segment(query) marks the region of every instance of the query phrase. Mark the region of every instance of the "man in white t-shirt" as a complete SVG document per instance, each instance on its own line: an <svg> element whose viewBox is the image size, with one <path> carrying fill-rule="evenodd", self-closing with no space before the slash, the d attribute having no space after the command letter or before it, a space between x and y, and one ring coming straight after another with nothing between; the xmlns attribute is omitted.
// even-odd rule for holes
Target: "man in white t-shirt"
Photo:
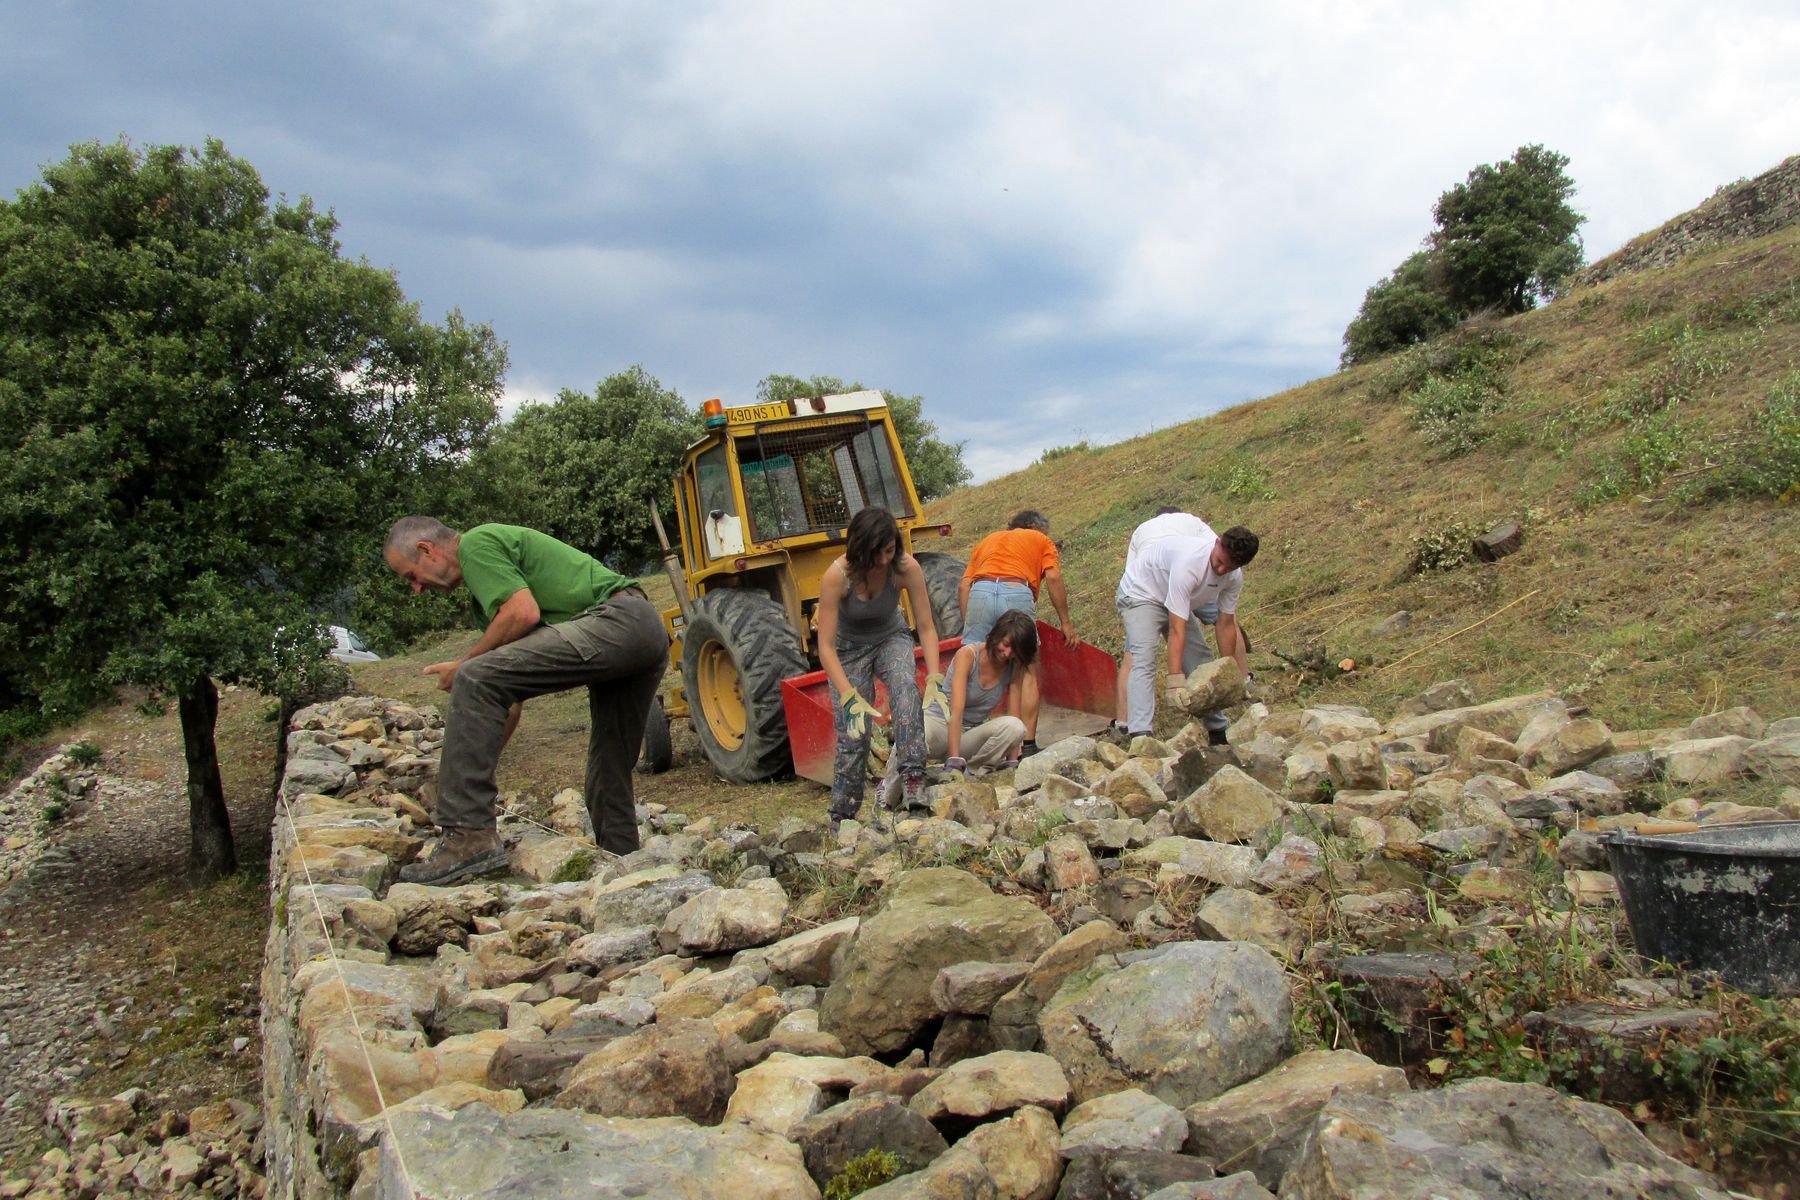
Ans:
<svg viewBox="0 0 1800 1200"><path fill-rule="evenodd" d="M1151 733L1156 705L1155 681L1158 639L1168 638L1166 697L1185 684L1185 675L1215 657L1201 630L1190 631L1190 622L1215 623L1219 655L1230 654L1248 671L1247 652L1235 616L1242 589L1242 569L1254 558L1259 545L1255 534L1238 525L1217 536L1201 519L1185 513L1165 513L1137 527L1115 599L1123 623L1130 673L1126 685L1126 724L1129 735ZM1202 718L1214 745L1223 741L1227 721L1220 712Z"/></svg>

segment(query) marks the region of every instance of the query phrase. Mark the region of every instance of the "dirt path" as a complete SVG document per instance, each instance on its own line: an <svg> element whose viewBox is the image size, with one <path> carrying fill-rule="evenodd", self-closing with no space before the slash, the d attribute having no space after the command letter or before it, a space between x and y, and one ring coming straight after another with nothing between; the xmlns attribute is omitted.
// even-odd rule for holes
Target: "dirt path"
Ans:
<svg viewBox="0 0 1800 1200"><path fill-rule="evenodd" d="M145 785L137 797L76 810L59 828L53 848L0 893L0 1078L7 1082L0 1104L0 1170L22 1170L44 1149L43 1112L50 1098L66 1095L104 1096L135 1086L150 1092L152 1107L179 1112L228 1096L255 1102L258 1089L257 982L266 921L265 877L275 730L264 719L269 702L251 692L229 692L222 699L219 740L239 859L248 869L222 883L194 889L182 880L188 846L185 777L178 726L172 714L146 721L127 704L94 714L70 734L102 748L101 772Z"/></svg>

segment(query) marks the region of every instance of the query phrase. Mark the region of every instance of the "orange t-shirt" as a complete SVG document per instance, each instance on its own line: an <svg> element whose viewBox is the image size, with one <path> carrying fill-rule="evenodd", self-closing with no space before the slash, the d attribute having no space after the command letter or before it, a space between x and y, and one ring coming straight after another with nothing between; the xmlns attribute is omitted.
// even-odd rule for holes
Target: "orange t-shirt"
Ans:
<svg viewBox="0 0 1800 1200"><path fill-rule="evenodd" d="M993 577L1021 579L1027 582L1035 596L1045 571L1058 567L1058 553L1055 543L1049 536L1035 529L1010 529L989 534L978 542L971 550L964 578L971 580Z"/></svg>

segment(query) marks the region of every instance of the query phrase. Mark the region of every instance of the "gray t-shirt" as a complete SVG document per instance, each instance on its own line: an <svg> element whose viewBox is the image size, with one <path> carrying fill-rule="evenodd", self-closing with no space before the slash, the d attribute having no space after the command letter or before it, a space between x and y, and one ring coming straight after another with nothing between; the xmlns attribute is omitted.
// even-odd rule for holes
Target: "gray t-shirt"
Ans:
<svg viewBox="0 0 1800 1200"><path fill-rule="evenodd" d="M963 714L963 727L968 730L988 721L989 716L1005 697L1013 676L1013 665L1010 661L1004 665L993 685L985 688L980 684L980 663L984 643L970 643L976 658L971 662L966 687Z"/></svg>

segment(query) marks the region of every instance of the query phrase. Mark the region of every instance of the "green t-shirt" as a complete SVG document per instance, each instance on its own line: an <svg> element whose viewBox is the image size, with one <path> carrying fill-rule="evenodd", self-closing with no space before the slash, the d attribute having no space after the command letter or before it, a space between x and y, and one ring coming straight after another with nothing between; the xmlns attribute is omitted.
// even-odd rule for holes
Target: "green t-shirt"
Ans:
<svg viewBox="0 0 1800 1200"><path fill-rule="evenodd" d="M483 627L491 623L500 606L520 589L529 588L546 624L565 622L636 582L615 572L586 553L544 533L529 528L500 524L483 524L463 532L457 547L458 563L471 596L471 613Z"/></svg>

